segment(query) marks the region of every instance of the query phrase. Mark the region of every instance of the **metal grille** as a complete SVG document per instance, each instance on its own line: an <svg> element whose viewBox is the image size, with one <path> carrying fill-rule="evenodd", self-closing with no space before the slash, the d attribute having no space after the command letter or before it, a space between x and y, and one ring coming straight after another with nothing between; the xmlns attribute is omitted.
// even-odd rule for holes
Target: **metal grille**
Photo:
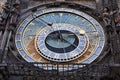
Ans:
<svg viewBox="0 0 120 80"><path fill-rule="evenodd" d="M4 74L5 72L5 75L9 75L24 76L42 76L40 77L44 76L45 77L46 75L53 76L71 76L69 75L76 76L89 76L100 77L109 75L109 66L107 65L93 64L95 65L81 64L62 64L54 63L56 64L44 63L8 63L6 64L1 64L0 69Z"/></svg>

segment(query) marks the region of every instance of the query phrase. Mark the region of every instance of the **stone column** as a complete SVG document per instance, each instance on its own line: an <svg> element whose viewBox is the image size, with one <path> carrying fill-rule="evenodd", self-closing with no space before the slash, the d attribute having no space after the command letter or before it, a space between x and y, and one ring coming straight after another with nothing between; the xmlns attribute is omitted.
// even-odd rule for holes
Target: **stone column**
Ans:
<svg viewBox="0 0 120 80"><path fill-rule="evenodd" d="M96 8L98 12L101 12L103 8L103 0L96 0Z"/></svg>

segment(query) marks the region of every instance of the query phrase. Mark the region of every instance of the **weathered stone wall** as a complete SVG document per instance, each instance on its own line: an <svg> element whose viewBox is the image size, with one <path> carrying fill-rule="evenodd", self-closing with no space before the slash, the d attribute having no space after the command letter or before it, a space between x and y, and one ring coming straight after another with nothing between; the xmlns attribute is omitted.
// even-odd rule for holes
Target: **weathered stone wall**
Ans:
<svg viewBox="0 0 120 80"><path fill-rule="evenodd" d="M78 3L85 6L95 9L96 7L96 2L92 0L86 1L85 0L75 1L73 0L73 2Z"/></svg>
<svg viewBox="0 0 120 80"><path fill-rule="evenodd" d="M120 10L120 0L117 0L118 6Z"/></svg>

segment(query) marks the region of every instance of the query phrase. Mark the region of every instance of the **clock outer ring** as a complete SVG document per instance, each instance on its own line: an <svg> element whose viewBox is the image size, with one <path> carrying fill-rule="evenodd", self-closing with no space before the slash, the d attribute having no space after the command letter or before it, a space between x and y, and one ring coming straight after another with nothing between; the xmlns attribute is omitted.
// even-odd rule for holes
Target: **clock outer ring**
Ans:
<svg viewBox="0 0 120 80"><path fill-rule="evenodd" d="M82 16L88 20L93 24L95 25L93 26L100 26L96 28L98 28L98 30L102 31L103 34L104 32L101 25L93 18L87 14L83 12L72 9L64 8L59 8L53 9L54 8L50 9L45 9L49 11L45 12L45 10L40 11L40 13L38 12L36 12L40 14L37 14L38 16L43 14L48 13L52 11L53 12L62 10L63 11L69 12L71 13L75 12L74 13L79 15ZM30 62L34 62L34 60L33 59L29 57L29 54L28 56L26 52L27 52L25 49L24 48L23 46L19 47L17 47L18 45L16 42L16 46L18 50L18 51L23 58L27 61ZM102 47L100 51L97 53L94 54L96 55L92 55L92 56L88 58L88 60L87 59L82 62L83 63L88 63L88 64L95 60L100 54L102 51L105 44L105 36L106 35L102 34L104 36L103 41L104 39L103 45L100 47ZM20 25L18 29L16 34L20 32L19 31L20 26L24 27L25 28L29 22L31 20L34 18L31 19L30 20L30 16L29 16L25 19L29 19L28 23L27 21L26 24L26 26L24 26ZM23 48L24 52L24 54L28 57L24 57L20 51L19 48ZM21 36L19 37L21 42L22 39ZM19 41L17 40L15 36L15 42ZM20 43L21 45L23 44L21 43ZM87 61L89 60L91 60L91 61ZM22 22L23 23L25 20ZM94 56L93 58L91 57ZM23 29L22 30L23 32Z"/></svg>

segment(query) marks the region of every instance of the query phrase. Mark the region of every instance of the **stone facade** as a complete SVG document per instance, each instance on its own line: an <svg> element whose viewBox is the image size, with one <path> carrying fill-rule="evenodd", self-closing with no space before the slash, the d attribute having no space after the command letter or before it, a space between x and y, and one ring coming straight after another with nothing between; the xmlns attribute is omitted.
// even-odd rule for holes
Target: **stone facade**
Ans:
<svg viewBox="0 0 120 80"><path fill-rule="evenodd" d="M7 0L0 0L0 14L2 11L2 7Z"/></svg>
<svg viewBox="0 0 120 80"><path fill-rule="evenodd" d="M7 0L0 0L0 6L3 6L4 4Z"/></svg>

